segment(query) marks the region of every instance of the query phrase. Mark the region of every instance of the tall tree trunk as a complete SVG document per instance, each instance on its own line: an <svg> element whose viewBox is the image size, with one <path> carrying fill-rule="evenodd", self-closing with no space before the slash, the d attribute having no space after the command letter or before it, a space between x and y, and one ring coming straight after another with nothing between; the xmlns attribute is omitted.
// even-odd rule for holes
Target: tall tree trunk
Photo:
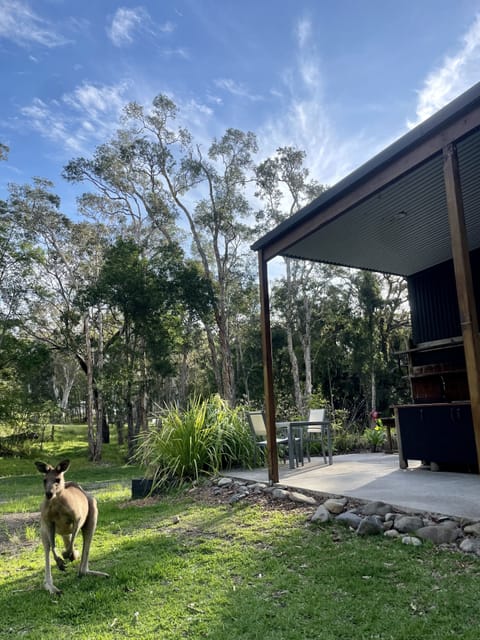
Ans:
<svg viewBox="0 0 480 640"><path fill-rule="evenodd" d="M115 421L117 433L117 441L118 445L122 446L124 443L124 422L122 414L118 411Z"/></svg>
<svg viewBox="0 0 480 640"><path fill-rule="evenodd" d="M99 451L101 451L103 443L109 443L109 432L105 414L103 394L100 383L100 389L98 385L95 386L95 395L97 414L97 447ZM97 361L98 379L102 381L104 362L103 322L102 310L99 308L97 316L98 344L98 352Z"/></svg>
<svg viewBox="0 0 480 640"><path fill-rule="evenodd" d="M129 354L133 352L131 341L130 322L125 318L125 328L124 332L125 336L125 344L127 363L128 378L126 384L126 393L125 402L127 426L127 439L128 457L129 461L132 461L135 453L135 430L132 375L133 377L133 356Z"/></svg>
<svg viewBox="0 0 480 640"><path fill-rule="evenodd" d="M148 397L147 380L148 376L147 371L147 358L144 348L141 363L142 372L141 370L141 379L138 397L136 403L136 435L142 432L146 432L148 429Z"/></svg>
<svg viewBox="0 0 480 640"><path fill-rule="evenodd" d="M241 377L243 380L245 399L248 404L250 401L250 395L249 388L248 375L246 370L245 365L241 340L237 340L236 343L237 350L238 370L238 374L237 379Z"/></svg>
<svg viewBox="0 0 480 640"><path fill-rule="evenodd" d="M216 387L219 393L221 393L222 387L222 382L219 363L218 351L213 334L211 327L206 325L205 328L210 354L212 367L212 371L214 376Z"/></svg>
<svg viewBox="0 0 480 640"><path fill-rule="evenodd" d="M72 363L58 360L55 364L52 381L52 385L56 402L60 408L62 416L62 420L65 424L67 417L67 413L70 395L72 389L74 384L77 371L77 366L73 367ZM57 369L60 370L61 375L57 375Z"/></svg>
<svg viewBox="0 0 480 640"><path fill-rule="evenodd" d="M292 332L290 326L287 326L287 344L291 367L292 378L294 394L295 405L301 416L303 413L303 405L300 382L298 362L296 354L294 349Z"/></svg>
<svg viewBox="0 0 480 640"><path fill-rule="evenodd" d="M304 411L301 389L298 362L294 347L294 340L292 323L292 319L294 311L292 278L291 267L291 260L285 257L286 273L287 296L286 307L286 320L287 344L291 367L295 405L300 415L302 415Z"/></svg>
<svg viewBox="0 0 480 640"><path fill-rule="evenodd" d="M84 332L86 353L85 360L87 383L87 392L86 409L89 455L91 461L97 461L101 459L101 442L100 447L98 442L94 407L95 403L93 384L93 357L90 333L90 323L89 314L88 310L84 317Z"/></svg>
<svg viewBox="0 0 480 640"><path fill-rule="evenodd" d="M370 413L371 419L371 426L374 427L376 426L376 419L373 414L376 409L376 379L374 365L372 362L371 369L371 415Z"/></svg>
<svg viewBox="0 0 480 640"><path fill-rule="evenodd" d="M75 381L75 375L69 375L68 368L66 365L63 365L64 377L65 380L62 395L60 404L63 416L65 421L67 414L68 407L70 395L73 385Z"/></svg>
<svg viewBox="0 0 480 640"><path fill-rule="evenodd" d="M143 362L143 380L141 394L142 415L141 426L142 431L148 431L148 420L149 398L148 371L147 353L144 350L142 364Z"/></svg>
<svg viewBox="0 0 480 640"><path fill-rule="evenodd" d="M235 398L234 377L232 356L228 334L226 314L223 314L219 322L219 338L221 369L221 396L233 407L235 404Z"/></svg>
<svg viewBox="0 0 480 640"><path fill-rule="evenodd" d="M178 396L178 402L180 408L185 408L187 400L188 378L188 348L186 344L183 344L182 356L179 368Z"/></svg>
<svg viewBox="0 0 480 640"><path fill-rule="evenodd" d="M305 386L303 400L303 414L305 414L309 407L312 393L312 369L311 346L311 322L312 308L311 303L306 296L304 299L305 323L304 332L302 336L303 355L305 371Z"/></svg>
<svg viewBox="0 0 480 640"><path fill-rule="evenodd" d="M127 387L126 410L127 432L127 438L128 460L129 462L133 461L135 450L134 439L135 441L135 430L134 417L131 386L132 388L131 382L127 382Z"/></svg>

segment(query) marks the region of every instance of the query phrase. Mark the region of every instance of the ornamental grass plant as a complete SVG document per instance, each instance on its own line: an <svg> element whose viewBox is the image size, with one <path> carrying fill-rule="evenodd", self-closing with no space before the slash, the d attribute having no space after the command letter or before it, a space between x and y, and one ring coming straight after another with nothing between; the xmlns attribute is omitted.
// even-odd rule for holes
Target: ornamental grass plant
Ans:
<svg viewBox="0 0 480 640"><path fill-rule="evenodd" d="M146 476L153 479L153 489L158 488L166 483L180 485L187 481L197 481L202 474L215 475L221 470L235 466L250 467L253 457L253 440L240 408L230 408L226 402L216 394L207 399L194 398L190 400L186 408L182 409L175 405L167 407L160 418L160 424L139 437L136 461L145 471Z"/></svg>

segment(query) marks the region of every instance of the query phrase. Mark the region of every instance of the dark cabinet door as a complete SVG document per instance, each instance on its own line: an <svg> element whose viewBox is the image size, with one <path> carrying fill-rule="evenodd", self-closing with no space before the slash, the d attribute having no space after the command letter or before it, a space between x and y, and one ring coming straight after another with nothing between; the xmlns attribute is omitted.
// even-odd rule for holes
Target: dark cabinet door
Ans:
<svg viewBox="0 0 480 640"><path fill-rule="evenodd" d="M398 414L402 452L404 460L413 459L441 463L465 465L476 464L477 460L470 405L452 405L410 406L398 407Z"/></svg>

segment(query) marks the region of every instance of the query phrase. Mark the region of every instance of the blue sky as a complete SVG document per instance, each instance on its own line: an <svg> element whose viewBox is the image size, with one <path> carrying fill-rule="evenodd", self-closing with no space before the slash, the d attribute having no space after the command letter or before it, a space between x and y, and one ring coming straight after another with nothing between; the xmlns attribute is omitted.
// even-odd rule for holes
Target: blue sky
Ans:
<svg viewBox="0 0 480 640"><path fill-rule="evenodd" d="M157 93L167 93L180 106L182 119L204 146L230 126L256 132L260 147L259 161L283 144L304 148L312 177L330 186L420 121L480 80L480 0L221 0L138 0L134 2L106 0L0 0L0 38L1 82L0 140L11 147L9 162L0 164L0 195L4 194L7 182L25 183L35 176L51 178L63 199L64 212L74 215L76 189L62 181L61 170L67 161L79 155L88 155L115 130L122 106L132 99L147 104Z"/></svg>

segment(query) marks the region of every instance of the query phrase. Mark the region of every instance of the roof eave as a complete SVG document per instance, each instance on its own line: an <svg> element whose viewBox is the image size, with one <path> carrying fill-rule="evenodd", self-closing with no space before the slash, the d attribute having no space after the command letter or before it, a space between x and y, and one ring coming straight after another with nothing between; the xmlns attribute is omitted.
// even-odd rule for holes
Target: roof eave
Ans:
<svg viewBox="0 0 480 640"><path fill-rule="evenodd" d="M322 194L317 198L274 228L251 245L252 250L259 251L286 235L294 227L333 203L338 199L367 180L397 158L407 153L426 139L436 134L454 120L458 120L465 114L480 104L480 82L479 82L426 120L418 125Z"/></svg>

